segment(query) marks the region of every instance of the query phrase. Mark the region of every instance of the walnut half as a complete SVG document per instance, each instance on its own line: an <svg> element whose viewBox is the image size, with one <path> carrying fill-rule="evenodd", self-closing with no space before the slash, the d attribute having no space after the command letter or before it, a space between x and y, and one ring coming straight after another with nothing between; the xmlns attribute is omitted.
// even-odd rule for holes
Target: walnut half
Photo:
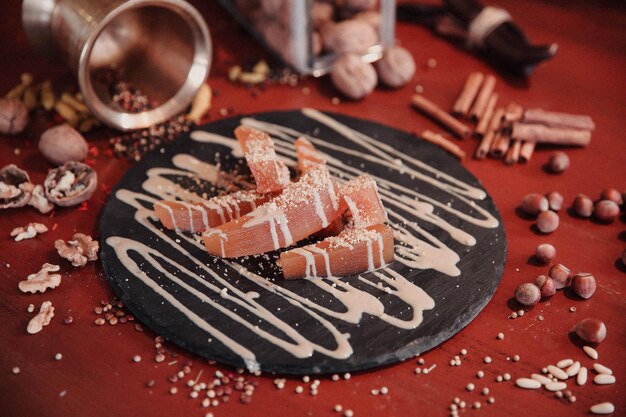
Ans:
<svg viewBox="0 0 626 417"><path fill-rule="evenodd" d="M30 223L25 227L16 227L11 231L10 236L15 238L15 241L20 241L26 239L30 239L36 236L37 234L41 234L47 232L48 228L44 225L40 223Z"/></svg>
<svg viewBox="0 0 626 417"><path fill-rule="evenodd" d="M99 245L97 241L93 241L92 237L81 233L77 233L73 235L73 240L68 241L67 243L60 239L55 241L55 247L60 256L68 260L76 267L82 267L86 265L87 261L94 261L98 259L97 253L99 248Z"/></svg>
<svg viewBox="0 0 626 417"><path fill-rule="evenodd" d="M32 335L41 331L43 327L48 325L54 316L54 308L52 305L51 301L44 301L41 306L39 313L30 320L27 326L27 332Z"/></svg>
<svg viewBox="0 0 626 417"><path fill-rule="evenodd" d="M22 207L28 203L33 186L27 173L13 164L10 164L0 169L0 208Z"/></svg>
<svg viewBox="0 0 626 417"><path fill-rule="evenodd" d="M19 288L23 292L28 293L45 292L48 288L53 289L59 286L61 281L61 274L50 274L50 272L57 272L61 268L57 265L45 263L39 272L29 275L26 280L22 281L18 284Z"/></svg>

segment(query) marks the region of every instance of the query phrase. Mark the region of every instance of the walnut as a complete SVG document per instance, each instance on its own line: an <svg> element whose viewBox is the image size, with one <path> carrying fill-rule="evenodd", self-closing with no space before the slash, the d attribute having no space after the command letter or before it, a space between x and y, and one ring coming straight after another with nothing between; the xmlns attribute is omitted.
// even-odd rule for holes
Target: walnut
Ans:
<svg viewBox="0 0 626 417"><path fill-rule="evenodd" d="M40 213L45 214L51 211L55 206L46 198L43 186L41 185L37 185L32 188L30 197L28 203L28 205L32 206L38 209Z"/></svg>
<svg viewBox="0 0 626 417"><path fill-rule="evenodd" d="M51 301L44 301L41 306L39 313L30 320L27 326L27 332L32 335L41 331L43 327L48 325L54 316L54 308L52 305Z"/></svg>
<svg viewBox="0 0 626 417"><path fill-rule="evenodd" d="M22 206L26 205L30 198L30 194L33 186L27 173L13 164L10 164L0 169L0 208L22 207Z"/></svg>
<svg viewBox="0 0 626 417"><path fill-rule="evenodd" d="M415 62L410 52L404 48L396 46L385 49L381 59L375 63L376 70L381 81L386 85L392 88L397 88L401 87L410 81L414 74L416 69Z"/></svg>
<svg viewBox="0 0 626 417"><path fill-rule="evenodd" d="M374 29L366 22L362 20L350 19L352 20L345 20L335 24L327 24L321 27L320 29L325 49L339 54L352 52L357 53L361 53L378 42L378 36Z"/></svg>
<svg viewBox="0 0 626 417"><path fill-rule="evenodd" d="M40 223L30 223L25 227L17 227L12 230L10 234L11 237L15 237L15 241L20 241L26 239L30 239L34 237L38 234L44 233L48 231L47 227Z"/></svg>
<svg viewBox="0 0 626 417"><path fill-rule="evenodd" d="M28 110L25 104L17 98L0 98L0 132L7 134L16 134L22 132L26 126L28 121Z"/></svg>
<svg viewBox="0 0 626 417"><path fill-rule="evenodd" d="M55 241L55 247L60 256L68 260L76 267L82 267L86 265L87 261L94 261L98 259L97 253L99 248L98 242L92 240L92 237L81 233L75 233L73 236L73 240L68 241L67 243L60 239Z"/></svg>
<svg viewBox="0 0 626 417"><path fill-rule="evenodd" d="M57 265L45 263L39 272L29 275L26 280L22 281L17 285L22 292L34 293L39 292L44 293L48 288L53 289L59 286L61 281L61 274L50 274L50 272L57 272L61 268Z"/></svg>
<svg viewBox="0 0 626 417"><path fill-rule="evenodd" d="M47 160L56 165L61 165L70 161L80 161L84 160L88 152L88 144L82 135L75 129L67 124L63 124L51 128L47 130L41 135L38 146L40 151Z"/></svg>
<svg viewBox="0 0 626 417"><path fill-rule="evenodd" d="M79 204L89 199L95 191L97 186L97 175L95 171L87 165L80 162L68 162L56 169L50 170L44 182L45 194L49 201L59 206L67 207Z"/></svg>
<svg viewBox="0 0 626 417"><path fill-rule="evenodd" d="M331 79L336 88L345 95L355 100L359 100L372 92L377 83L377 78L375 70L371 64L363 62L358 54L343 54L333 65L331 72Z"/></svg>

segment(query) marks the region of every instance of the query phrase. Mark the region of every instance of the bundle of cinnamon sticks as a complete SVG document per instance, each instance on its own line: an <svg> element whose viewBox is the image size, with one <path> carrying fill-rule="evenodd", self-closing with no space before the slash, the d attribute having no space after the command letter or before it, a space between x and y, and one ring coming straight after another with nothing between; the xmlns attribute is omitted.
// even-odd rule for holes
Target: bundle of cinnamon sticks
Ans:
<svg viewBox="0 0 626 417"><path fill-rule="evenodd" d="M476 159L483 159L487 156L503 159L506 164L529 161L537 143L568 146L587 146L591 139L591 133L596 127L589 115L575 115L538 109L525 108L516 103L509 103L506 107L498 105L499 95L495 91L496 78L492 75L475 72L469 75L457 99L454 103L449 113L421 95L412 96L412 105L418 110L435 120L456 137L463 139L471 135L480 140L474 155ZM429 131L425 131L419 136L442 147L460 158L465 155L458 146L441 135ZM464 119L475 125L473 130L459 119Z"/></svg>

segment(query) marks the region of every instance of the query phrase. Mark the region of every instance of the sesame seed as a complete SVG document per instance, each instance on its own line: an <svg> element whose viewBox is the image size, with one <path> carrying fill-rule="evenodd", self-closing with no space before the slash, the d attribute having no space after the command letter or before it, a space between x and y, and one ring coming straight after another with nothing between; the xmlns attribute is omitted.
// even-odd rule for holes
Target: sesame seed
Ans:
<svg viewBox="0 0 626 417"><path fill-rule="evenodd" d="M509 316L511 319L515 319L517 318L517 314L518 313L514 312Z"/></svg>
<svg viewBox="0 0 626 417"><path fill-rule="evenodd" d="M157 354L155 357L155 361L158 363L160 363L164 361L165 359L165 355L161 354Z"/></svg>
<svg viewBox="0 0 626 417"><path fill-rule="evenodd" d="M190 397L195 399L196 398L197 398L199 394L198 393L197 391L191 391L189 395Z"/></svg>
<svg viewBox="0 0 626 417"><path fill-rule="evenodd" d="M345 381L346 380L349 380L351 378L351 374L349 373L345 373L343 377Z"/></svg>
<svg viewBox="0 0 626 417"><path fill-rule="evenodd" d="M543 321L544 320L544 316L542 315L540 315L537 317L539 321Z"/></svg>
<svg viewBox="0 0 626 417"><path fill-rule="evenodd" d="M416 375L421 374L422 370L421 368L417 367L414 370L414 372Z"/></svg>
<svg viewBox="0 0 626 417"><path fill-rule="evenodd" d="M574 403L576 401L576 397L573 395L571 395L568 399L568 400L570 403Z"/></svg>
<svg viewBox="0 0 626 417"><path fill-rule="evenodd" d="M518 310L517 315L518 313L519 318L520 317L524 316L525 313L524 310Z"/></svg>
<svg viewBox="0 0 626 417"><path fill-rule="evenodd" d="M453 403L454 404L450 404L449 409L452 411L456 411L458 409L457 405Z"/></svg>
<svg viewBox="0 0 626 417"><path fill-rule="evenodd" d="M421 359L418 359L418 364L420 365L424 365L425 363L424 359L423 358L419 358Z"/></svg>
<svg viewBox="0 0 626 417"><path fill-rule="evenodd" d="M461 401L459 397L455 397L453 400L454 403L458 405L458 403L459 405Z"/></svg>
<svg viewBox="0 0 626 417"><path fill-rule="evenodd" d="M171 387L169 391L170 395L171 393L172 395L177 393L178 391L179 390L175 387Z"/></svg>
<svg viewBox="0 0 626 417"><path fill-rule="evenodd" d="M133 362L137 363L141 361L141 356L137 355L134 355L132 359L133 361Z"/></svg>
<svg viewBox="0 0 626 417"><path fill-rule="evenodd" d="M58 361L62 359L62 355L61 353L57 353L54 355L54 359Z"/></svg>
<svg viewBox="0 0 626 417"><path fill-rule="evenodd" d="M500 375L499 374L496 378L497 383L498 382L502 382L503 381L503 377Z"/></svg>
<svg viewBox="0 0 626 417"><path fill-rule="evenodd" d="M475 385L472 383L468 383L466 386L466 390L469 391L473 391L475 389Z"/></svg>
<svg viewBox="0 0 626 417"><path fill-rule="evenodd" d="M380 391L377 389L373 389L369 392L373 395L378 395Z"/></svg>
<svg viewBox="0 0 626 417"><path fill-rule="evenodd" d="M501 332L497 334L497 339L502 340L504 339L504 333Z"/></svg>
<svg viewBox="0 0 626 417"><path fill-rule="evenodd" d="M214 414L212 412L208 412L210 413L205 414L205 417L214 417Z"/></svg>
<svg viewBox="0 0 626 417"><path fill-rule="evenodd" d="M477 372L476 376L479 378L483 378L485 374L483 374L485 373L481 370Z"/></svg>
<svg viewBox="0 0 626 417"><path fill-rule="evenodd" d="M344 416L347 417L353 417L354 414L352 410L350 409L346 409L344 412Z"/></svg>
<svg viewBox="0 0 626 417"><path fill-rule="evenodd" d="M341 412L342 410L342 406L340 404L336 404L334 407L334 411L337 412Z"/></svg>
<svg viewBox="0 0 626 417"><path fill-rule="evenodd" d="M489 364L492 362L492 361L491 357L487 356L483 359L484 363Z"/></svg>
<svg viewBox="0 0 626 417"><path fill-rule="evenodd" d="M20 368L16 366L17 367L13 367L12 369L12 373L15 374L19 374L20 372Z"/></svg>
<svg viewBox="0 0 626 417"><path fill-rule="evenodd" d="M380 389L380 393L383 395L384 395L388 394L389 390L388 391L388 387L384 386Z"/></svg>
<svg viewBox="0 0 626 417"><path fill-rule="evenodd" d="M303 376L302 379L303 382L308 383L310 381L310 377L308 376Z"/></svg>
<svg viewBox="0 0 626 417"><path fill-rule="evenodd" d="M573 307L570 307L569 311L572 312L572 313L577 311L576 307L572 306Z"/></svg>
<svg viewBox="0 0 626 417"><path fill-rule="evenodd" d="M514 355L512 359L513 359L514 362L518 362L520 360L520 356L516 354L517 355Z"/></svg>
<svg viewBox="0 0 626 417"><path fill-rule="evenodd" d="M465 401L464 401L460 401L459 406L459 407L463 409L464 407L465 409L466 403Z"/></svg>
<svg viewBox="0 0 626 417"><path fill-rule="evenodd" d="M206 408L210 406L210 400L208 398L204 398L206 399L203 399L202 403L202 407Z"/></svg>
<svg viewBox="0 0 626 417"><path fill-rule="evenodd" d="M495 398L493 397L489 397L488 402L490 404L496 403L495 402Z"/></svg>
<svg viewBox="0 0 626 417"><path fill-rule="evenodd" d="M479 409L481 407L481 403L477 401L473 403L473 407L476 409Z"/></svg>
<svg viewBox="0 0 626 417"><path fill-rule="evenodd" d="M34 312L35 308L34 304L29 304L28 308L27 309L28 313L30 313Z"/></svg>
<svg viewBox="0 0 626 417"><path fill-rule="evenodd" d="M467 355L468 351L465 349L461 349L460 353L464 356Z"/></svg>
<svg viewBox="0 0 626 417"><path fill-rule="evenodd" d="M341 377L337 374L333 374L331 378L333 382L334 381L338 381L340 378Z"/></svg>
<svg viewBox="0 0 626 417"><path fill-rule="evenodd" d="M505 373L503 377L505 381L507 381L511 380L511 375L509 373Z"/></svg>
<svg viewBox="0 0 626 417"><path fill-rule="evenodd" d="M300 394L303 392L303 387L298 385L298 386L295 387L295 393Z"/></svg>
<svg viewBox="0 0 626 417"><path fill-rule="evenodd" d="M490 391L489 388L485 387L484 387L481 392L482 395L488 395Z"/></svg>

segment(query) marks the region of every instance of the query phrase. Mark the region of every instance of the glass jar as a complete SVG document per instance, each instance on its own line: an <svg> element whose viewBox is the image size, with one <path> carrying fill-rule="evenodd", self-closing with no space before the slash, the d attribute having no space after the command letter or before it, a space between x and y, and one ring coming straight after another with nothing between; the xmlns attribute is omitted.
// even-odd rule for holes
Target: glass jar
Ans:
<svg viewBox="0 0 626 417"><path fill-rule="evenodd" d="M380 59L384 48L393 45L395 38L395 0L219 0L236 19L263 44L271 50L286 63L302 74L323 75L329 72L339 53L329 46L324 34L330 32L329 27L348 20L359 20L369 23L378 37L365 49L357 51L367 63Z"/></svg>

